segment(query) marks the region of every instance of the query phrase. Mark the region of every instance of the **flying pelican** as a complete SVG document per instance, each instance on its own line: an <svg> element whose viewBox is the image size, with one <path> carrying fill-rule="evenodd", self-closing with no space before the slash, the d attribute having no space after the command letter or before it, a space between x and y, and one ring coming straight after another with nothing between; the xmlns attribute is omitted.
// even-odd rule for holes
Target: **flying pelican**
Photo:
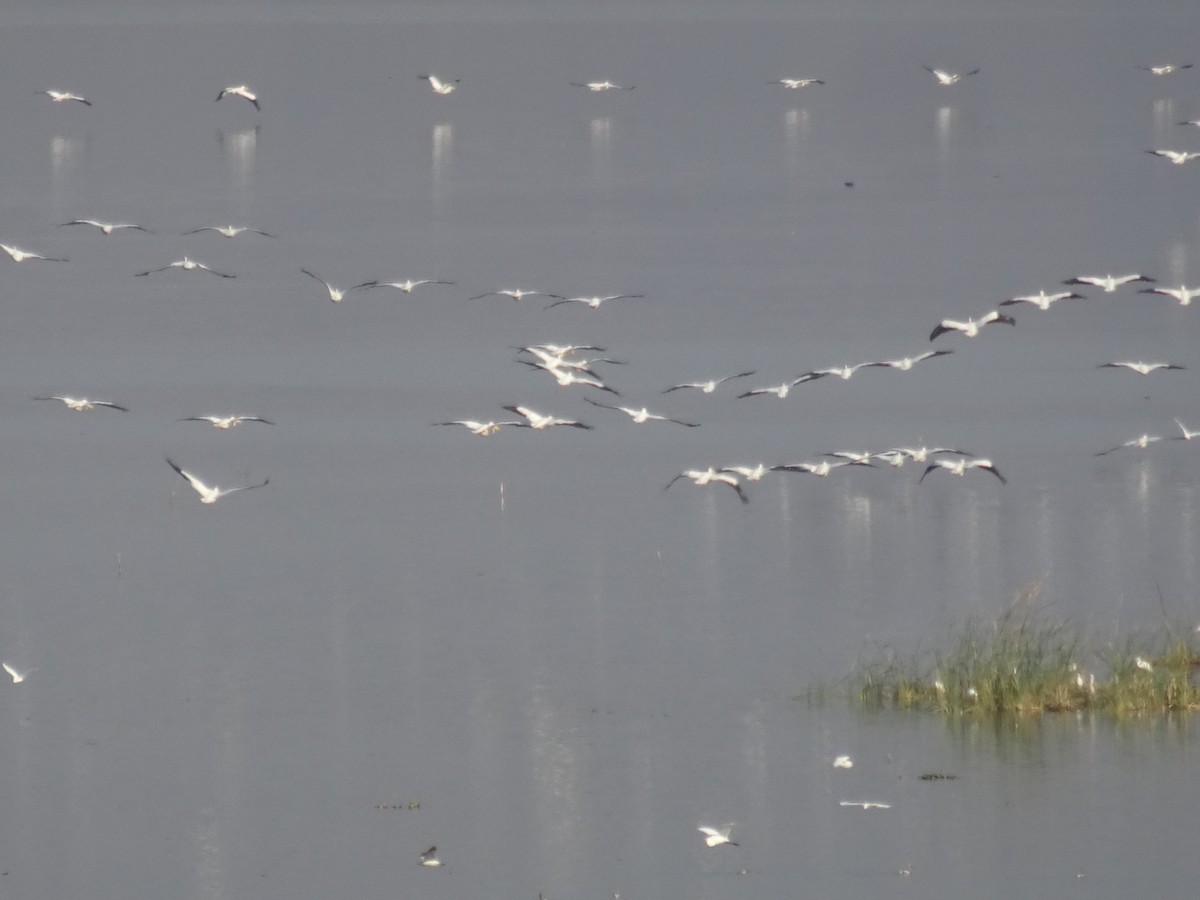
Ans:
<svg viewBox="0 0 1200 900"><path fill-rule="evenodd" d="M839 801L839 805L843 807L857 807L865 810L876 809L890 809L892 805L884 802L866 801L844 801Z"/></svg>
<svg viewBox="0 0 1200 900"><path fill-rule="evenodd" d="M438 856L436 846L432 846L419 856L421 866L433 868L441 867L445 864Z"/></svg>
<svg viewBox="0 0 1200 900"><path fill-rule="evenodd" d="M666 393L682 389L697 389L706 394L710 394L714 392L717 386L729 380L746 377L755 374L754 370L747 371L702 382L693 382L677 384L661 392Z"/></svg>
<svg viewBox="0 0 1200 900"><path fill-rule="evenodd" d="M827 477L834 469L852 465L851 461L845 460L837 462L832 462L828 460L823 460L817 463L801 462L789 464L784 464L771 466L771 471L777 471L810 474L820 477Z"/></svg>
<svg viewBox="0 0 1200 900"><path fill-rule="evenodd" d="M761 480L768 472L772 471L772 468L760 463L754 467L742 466L729 466L721 467L718 472L737 475L747 481L756 482Z"/></svg>
<svg viewBox="0 0 1200 900"><path fill-rule="evenodd" d="M647 408L635 409L601 403L589 397L582 398L593 405L598 407L621 411L628 415L635 424L643 424L649 421L663 421L675 423L687 427L699 427L699 423L692 423L656 414L650 413Z"/></svg>
<svg viewBox="0 0 1200 900"><path fill-rule="evenodd" d="M543 415L527 407L518 405L511 405L502 407L506 410L517 414L526 419L529 427L535 430L543 430L557 426L567 426L587 430L592 430L593 426L574 420L570 420L549 415Z"/></svg>
<svg viewBox="0 0 1200 900"><path fill-rule="evenodd" d="M705 825L701 825L697 828L704 836L704 841L707 847L715 847L723 845L740 846L737 842L733 842L730 838L732 829L732 825L728 825L720 829Z"/></svg>
<svg viewBox="0 0 1200 900"><path fill-rule="evenodd" d="M76 225L86 225L94 227L100 230L103 235L111 235L117 230L139 230L144 232L151 233L150 230L140 225L132 223L113 223L89 219L77 219L67 222L61 223L60 227Z"/></svg>
<svg viewBox="0 0 1200 900"><path fill-rule="evenodd" d="M1178 436L1174 437L1175 440L1186 440L1190 441L1194 438L1200 437L1200 430L1189 430L1185 424L1178 418L1173 419L1182 433Z"/></svg>
<svg viewBox="0 0 1200 900"><path fill-rule="evenodd" d="M1176 165L1182 165L1193 160L1200 159L1200 152L1177 151L1162 149L1146 150L1147 153L1168 159L1172 163Z"/></svg>
<svg viewBox="0 0 1200 900"><path fill-rule="evenodd" d="M1106 450L1098 452L1093 455L1098 456L1107 455L1118 450L1128 447L1138 449L1144 449L1151 443L1162 440L1162 436L1144 434L1139 437L1125 442L1121 444Z"/></svg>
<svg viewBox="0 0 1200 900"><path fill-rule="evenodd" d="M97 407L107 407L122 411L130 411L125 407L109 401L93 400L57 395L49 396L35 396L34 400L57 400L63 402L71 411L84 411L91 410Z"/></svg>
<svg viewBox="0 0 1200 900"><path fill-rule="evenodd" d="M595 378L599 377L591 368L592 363L605 362L616 364L625 364L620 361L604 357L591 359L575 360L554 354L537 347L522 348L522 352L528 352L545 365L552 368L568 369L585 373Z"/></svg>
<svg viewBox="0 0 1200 900"><path fill-rule="evenodd" d="M516 348L521 351L533 353L538 350L551 354L560 359L571 353L578 351L583 351L606 352L606 348L592 345L568 345L546 344L539 344Z"/></svg>
<svg viewBox="0 0 1200 900"><path fill-rule="evenodd" d="M0 244L0 249L3 249L11 258L14 262L22 262L26 260L59 261L69 261L65 258L56 258L46 257L42 255L24 250L14 246L5 244Z"/></svg>
<svg viewBox="0 0 1200 900"><path fill-rule="evenodd" d="M417 77L428 82L434 93L441 95L447 95L455 91L461 79L455 79L448 82L444 82L435 75L431 74L424 74Z"/></svg>
<svg viewBox="0 0 1200 900"><path fill-rule="evenodd" d="M180 467L168 458L166 460L170 467L186 480L197 493L203 504L212 504L222 497L235 492L262 487L270 483L268 478L261 483L225 489L214 486L210 487L195 476Z"/></svg>
<svg viewBox="0 0 1200 900"><path fill-rule="evenodd" d="M456 282L446 280L428 279L423 279L415 280L410 279L403 281L398 281L384 282L376 281L366 282L354 287L365 289L384 287L389 287L397 289L405 293L411 294L416 287L429 284L452 285Z"/></svg>
<svg viewBox="0 0 1200 900"><path fill-rule="evenodd" d="M950 73L940 69L936 69L929 66L924 66L925 70L934 75L941 86L948 86L956 84L962 79L972 75L977 74L980 70L979 68L960 74Z"/></svg>
<svg viewBox="0 0 1200 900"><path fill-rule="evenodd" d="M942 334L952 331L958 331L969 337L976 337L983 326L994 323L1001 323L1015 326L1016 322L1012 317L1002 314L997 310L992 310L977 320L969 318L966 322L948 319L942 320L936 328L931 332L930 339L932 341Z"/></svg>
<svg viewBox="0 0 1200 900"><path fill-rule="evenodd" d="M75 94L69 91L60 91L49 89L34 92L48 95L53 102L60 103L67 101L76 101L88 106L94 105L90 101L83 97Z"/></svg>
<svg viewBox="0 0 1200 900"><path fill-rule="evenodd" d="M174 261L162 267L141 272L135 274L138 277L146 276L150 274L165 271L173 268L177 268L187 272L199 270L203 271L226 278L233 278L237 276L217 271L202 263L192 260L186 256L181 259Z"/></svg>
<svg viewBox="0 0 1200 900"><path fill-rule="evenodd" d="M233 238L245 232L250 232L269 237L276 237L276 235L268 233L257 228L245 226L224 225L226 226L204 226L182 233L186 236L206 231L213 231L218 233L227 238Z"/></svg>
<svg viewBox="0 0 1200 900"><path fill-rule="evenodd" d="M1181 121L1176 124L1180 125L1189 125L1197 127L1200 127L1200 119L1195 120L1191 120Z"/></svg>
<svg viewBox="0 0 1200 900"><path fill-rule="evenodd" d="M810 371L799 377L807 380L816 380L830 376L836 376L843 380L849 380L857 370L865 366L874 365L870 363L861 363L853 366L845 365L841 367L836 367Z"/></svg>
<svg viewBox="0 0 1200 900"><path fill-rule="evenodd" d="M841 768L848 769L853 767L853 762L850 756L846 755L841 755L834 759L833 766L836 768Z"/></svg>
<svg viewBox="0 0 1200 900"><path fill-rule="evenodd" d="M769 84L778 84L790 89L797 89L814 85L825 85L825 80L809 78L799 79L784 78L766 82Z"/></svg>
<svg viewBox="0 0 1200 900"><path fill-rule="evenodd" d="M303 273L323 284L328 292L329 299L335 304L341 302L350 289L337 288L307 269L301 268Z"/></svg>
<svg viewBox="0 0 1200 900"><path fill-rule="evenodd" d="M1182 284L1178 289L1164 288L1150 288L1140 289L1138 293L1150 293L1159 294L1171 297L1175 299L1183 306L1188 306L1194 298L1200 297L1200 288L1194 289L1190 289Z"/></svg>
<svg viewBox="0 0 1200 900"><path fill-rule="evenodd" d="M1122 361L1118 362L1111 362L1098 365L1099 368L1125 368L1141 375L1147 375L1157 370L1185 370L1185 366L1176 364L1161 362L1148 363L1144 362Z"/></svg>
<svg viewBox="0 0 1200 900"><path fill-rule="evenodd" d="M0 662L0 666L11 677L13 684L19 684L23 682L29 674L37 669L21 670L17 669L7 662Z"/></svg>
<svg viewBox="0 0 1200 900"><path fill-rule="evenodd" d="M456 425L465 427L474 435L483 437L490 436L496 433L503 427L530 427L525 423L513 421L503 422L490 421L484 422L473 420L456 420L452 421L432 423L439 426L451 426Z"/></svg>
<svg viewBox="0 0 1200 900"><path fill-rule="evenodd" d="M603 303L614 300L643 298L644 294L634 294L632 295L615 295L586 297L562 298L548 305L546 309L569 303L574 303L586 305L590 309L596 309Z"/></svg>
<svg viewBox="0 0 1200 900"><path fill-rule="evenodd" d="M809 380L810 376L804 375L776 386L753 389L738 395L738 399L748 397L768 394L772 394L782 399L787 397L791 389L797 385Z"/></svg>
<svg viewBox="0 0 1200 900"><path fill-rule="evenodd" d="M1192 68L1194 64L1183 64L1181 65L1169 64L1158 66L1150 66L1138 65L1136 68L1149 72L1156 76L1162 76L1180 70Z"/></svg>
<svg viewBox="0 0 1200 900"><path fill-rule="evenodd" d="M227 96L232 96L239 97L251 103L257 111L261 109L257 96L251 91L247 85L243 84L241 85L229 86L221 90L216 99L218 101Z"/></svg>
<svg viewBox="0 0 1200 900"><path fill-rule="evenodd" d="M1086 284L1102 288L1105 293L1112 293L1122 285L1134 282L1155 282L1154 278L1138 274L1128 274L1130 275L1116 276L1109 275L1103 276L1078 276L1065 280L1063 284Z"/></svg>
<svg viewBox="0 0 1200 900"><path fill-rule="evenodd" d="M205 416L194 416L181 419L178 421L202 421L211 423L215 427L222 430L228 430L244 422L258 422L270 425L276 424L260 416L251 416L235 415L226 417L207 415Z"/></svg>
<svg viewBox="0 0 1200 900"><path fill-rule="evenodd" d="M938 459L932 460L919 480L923 481L928 474L935 469L942 468L955 475L964 476L966 469L979 468L990 472L998 478L1002 484L1006 484L1007 480L998 470L990 460L981 458L968 458L964 457L956 460Z"/></svg>
<svg viewBox="0 0 1200 900"><path fill-rule="evenodd" d="M955 351L948 349L940 349L925 352L913 357L907 357L899 359L864 363L863 366L870 367L890 367L902 371L910 371L916 363L929 359L951 354Z"/></svg>
<svg viewBox="0 0 1200 900"><path fill-rule="evenodd" d="M1042 289L1038 294L1014 297L1010 299L1002 301L999 305L1003 306L1007 305L1026 304L1032 305L1043 311L1047 311L1053 303L1066 299L1087 299L1082 295L1072 292L1059 292L1049 295Z"/></svg>
<svg viewBox="0 0 1200 900"><path fill-rule="evenodd" d="M690 479L696 486L706 486L712 484L726 484L734 489L742 503L748 503L748 498L740 487L739 479L733 474L710 467L706 470L686 470L675 476L664 488L665 491L677 481L683 478Z"/></svg>
<svg viewBox="0 0 1200 900"><path fill-rule="evenodd" d="M505 296L517 301L529 296L543 296L552 298L565 299L561 295L534 290L511 289L503 289L492 291L469 298L475 300L490 296Z"/></svg>
<svg viewBox="0 0 1200 900"><path fill-rule="evenodd" d="M546 371L553 375L560 386L568 387L574 384L578 384L596 388L619 396L619 392L606 385L597 378L578 375L575 370L561 368L557 366L523 360L517 360L530 367Z"/></svg>
<svg viewBox="0 0 1200 900"><path fill-rule="evenodd" d="M573 86L584 87L593 92L603 92L615 89L618 90L632 90L637 86L622 86L606 80L602 82L595 82L583 83L569 82Z"/></svg>
<svg viewBox="0 0 1200 900"><path fill-rule="evenodd" d="M939 447L931 448L926 447L914 448L897 447L884 452L889 454L897 453L904 457L918 463L924 463L928 461L930 456L940 454L951 454L963 456L972 456L969 452L959 449ZM884 454L876 454L877 459Z"/></svg>
<svg viewBox="0 0 1200 900"><path fill-rule="evenodd" d="M822 456L827 457L846 460L848 465L856 465L873 467L872 459L875 458L875 454L855 451L834 451L821 454Z"/></svg>

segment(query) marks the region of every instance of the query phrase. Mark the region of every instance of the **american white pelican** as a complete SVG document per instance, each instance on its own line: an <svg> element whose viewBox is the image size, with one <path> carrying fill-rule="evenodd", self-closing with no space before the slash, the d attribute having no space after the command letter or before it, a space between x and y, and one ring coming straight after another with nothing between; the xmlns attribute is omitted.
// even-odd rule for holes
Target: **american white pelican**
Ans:
<svg viewBox="0 0 1200 900"><path fill-rule="evenodd" d="M218 101L227 96L232 96L241 98L249 102L254 106L256 110L260 110L261 108L256 94L251 91L246 84L229 86L221 90L216 99Z"/></svg>
<svg viewBox="0 0 1200 900"><path fill-rule="evenodd" d="M832 462L827 459L816 463L802 462L770 466L771 471L777 471L809 474L821 477L827 477L834 469L852 465L851 461L845 460L837 462Z"/></svg>
<svg viewBox="0 0 1200 900"><path fill-rule="evenodd" d="M385 282L377 281L365 282L355 287L365 289L384 287L389 287L397 289L405 293L411 294L416 287L429 284L452 285L456 282L451 281L434 279L423 279L415 280L410 279L403 281L393 281Z"/></svg>
<svg viewBox="0 0 1200 900"><path fill-rule="evenodd" d="M1150 288L1140 289L1138 293L1151 293L1163 295L1171 297L1177 300L1181 306L1188 306L1194 298L1200 297L1200 288L1194 289L1190 289L1182 284L1178 289L1166 288Z"/></svg>
<svg viewBox="0 0 1200 900"><path fill-rule="evenodd" d="M269 483L269 478L260 483L224 489L214 486L210 487L202 482L199 478L181 468L169 458L167 458L168 465L188 482L193 489L197 492L203 504L212 504L222 497L232 493L262 487Z"/></svg>
<svg viewBox="0 0 1200 900"><path fill-rule="evenodd" d="M604 357L577 360L568 358L564 355L555 354L536 346L528 348L521 348L522 352L526 352L535 357L547 367L566 369L583 372L594 377L600 377L590 368L593 363L604 362L616 364L625 364L621 361Z"/></svg>
<svg viewBox="0 0 1200 900"><path fill-rule="evenodd" d="M606 352L606 348L593 345L568 345L546 344L537 344L518 348L516 349L526 352L534 353L538 350L544 351L561 359L569 354L579 351L583 351Z"/></svg>
<svg viewBox="0 0 1200 900"><path fill-rule="evenodd" d="M422 866L433 868L441 867L445 864L438 855L436 846L432 846L420 855L420 862Z"/></svg>
<svg viewBox="0 0 1200 900"><path fill-rule="evenodd" d="M1001 323L1015 326L1016 322L1012 317L1002 314L997 310L993 310L978 319L969 319L965 321L946 319L942 320L931 333L930 340L932 341L942 334L953 331L958 331L968 337L976 337L983 326L995 323Z"/></svg>
<svg viewBox="0 0 1200 900"><path fill-rule="evenodd" d="M303 273L323 284L328 292L329 299L335 304L341 302L348 291L353 289L337 288L307 269L301 268Z"/></svg>
<svg viewBox="0 0 1200 900"><path fill-rule="evenodd" d="M790 89L797 89L814 85L825 85L824 80L810 78L798 79L783 78L767 82L769 84L778 84Z"/></svg>
<svg viewBox="0 0 1200 900"><path fill-rule="evenodd" d="M871 460L875 458L875 454L866 452L852 451L834 451L821 454L821 456L845 460L848 465L855 465L873 467Z"/></svg>
<svg viewBox="0 0 1200 900"><path fill-rule="evenodd" d="M34 92L36 93L48 95L53 102L60 103L68 101L75 101L83 104L89 106L93 105L90 101L83 97L68 91L60 91L49 89Z"/></svg>
<svg viewBox="0 0 1200 900"><path fill-rule="evenodd" d="M1200 119L1195 120L1191 120L1181 121L1176 124L1180 125L1189 125L1197 127L1200 127Z"/></svg>
<svg viewBox="0 0 1200 900"><path fill-rule="evenodd" d="M178 421L202 421L211 423L215 427L222 430L228 430L244 422L257 422L270 425L275 423L259 416L236 415L223 417L210 415L204 416L194 416L181 419Z"/></svg>
<svg viewBox="0 0 1200 900"><path fill-rule="evenodd" d="M130 223L113 223L89 219L76 219L68 222L62 223L60 227L76 225L86 225L94 227L100 230L103 235L111 235L118 230L138 230L149 233L154 233L145 227L138 224Z"/></svg>
<svg viewBox="0 0 1200 900"><path fill-rule="evenodd" d="M1114 276L1110 275L1102 276L1078 276L1065 280L1063 284L1085 284L1100 287L1105 293L1112 293L1122 285L1134 282L1155 282L1154 278L1138 274L1128 274L1130 275Z"/></svg>
<svg viewBox="0 0 1200 900"><path fill-rule="evenodd" d="M963 476L967 469L977 468L989 471L999 479L1003 485L1008 481L998 470L990 460L981 458L970 458L964 457L956 460L940 459L932 460L918 481L922 481L932 471L939 468L944 469L954 475Z"/></svg>
<svg viewBox="0 0 1200 900"><path fill-rule="evenodd" d="M762 463L760 463L753 467L745 466L725 466L718 469L718 472L726 473L736 475L747 481L754 482L760 481L768 472L772 471L772 467L769 467Z"/></svg>
<svg viewBox="0 0 1200 900"><path fill-rule="evenodd" d="M1184 370L1186 366L1163 362L1155 362L1149 363L1138 361L1121 361L1119 362L1110 362L1098 365L1099 368L1125 368L1141 375L1146 375L1158 370Z"/></svg>
<svg viewBox="0 0 1200 900"><path fill-rule="evenodd" d="M207 231L213 231L218 233L227 238L233 238L243 233L249 232L273 238L276 236L256 228L245 226L223 225L225 226L204 226L187 231L183 233L185 236Z"/></svg>
<svg viewBox="0 0 1200 900"><path fill-rule="evenodd" d="M100 407L112 408L121 411L130 411L125 407L109 401L94 400L57 395L33 397L37 400L57 400L64 403L72 411L85 411Z"/></svg>
<svg viewBox="0 0 1200 900"><path fill-rule="evenodd" d="M1192 68L1194 64L1167 64L1159 66L1151 66L1137 65L1136 68L1149 72L1156 76L1166 75L1176 71Z"/></svg>
<svg viewBox="0 0 1200 900"><path fill-rule="evenodd" d="M474 435L484 437L494 435L503 427L529 427L525 423L513 421L503 422L490 421L484 422L473 420L455 420L451 421L432 423L439 426L463 426Z"/></svg>
<svg viewBox="0 0 1200 900"><path fill-rule="evenodd" d="M1154 668L1153 664L1150 661L1139 655L1135 657L1134 664L1136 668L1152 673Z"/></svg>
<svg viewBox="0 0 1200 900"><path fill-rule="evenodd" d="M547 309L560 305L571 303L584 305L591 309L596 309L605 302L622 299L636 299L645 297L641 294L634 294L632 295L618 295L583 297L563 298L552 303L545 307Z"/></svg>
<svg viewBox="0 0 1200 900"><path fill-rule="evenodd" d="M19 684L23 682L29 674L37 669L19 670L7 662L0 662L0 667L11 677L13 684Z"/></svg>
<svg viewBox="0 0 1200 900"><path fill-rule="evenodd" d="M618 90L632 90L637 86L623 86L613 83L608 80L601 82L595 82L583 83L569 82L573 86L584 87L593 92L603 92L615 89Z"/></svg>
<svg viewBox="0 0 1200 900"><path fill-rule="evenodd" d="M588 397L582 398L594 406L620 411L628 415L635 424L643 424L649 421L661 421L670 422L687 427L699 427L699 423L692 423L649 412L647 408L635 409L627 407L605 404Z"/></svg>
<svg viewBox="0 0 1200 900"><path fill-rule="evenodd" d="M981 69L977 68L965 73L958 74L950 73L940 69L936 69L929 66L924 66L925 70L934 75L941 86L948 86L956 84L962 79L978 73Z"/></svg>
<svg viewBox="0 0 1200 900"><path fill-rule="evenodd" d="M925 352L913 357L907 357L899 359L864 363L865 367L888 367L903 371L910 371L916 363L929 359L952 354L953 349L940 349Z"/></svg>
<svg viewBox="0 0 1200 900"><path fill-rule="evenodd" d="M738 399L747 397L771 394L776 396L782 399L787 397L791 389L797 385L812 379L808 376L804 375L776 386L766 387L753 389L738 395Z"/></svg>
<svg viewBox="0 0 1200 900"><path fill-rule="evenodd" d="M1087 299L1082 295L1072 292L1059 292L1049 295L1043 290L1037 294L1021 296L1002 301L999 305L1003 306L1007 305L1026 304L1032 305L1043 311L1047 311L1053 303L1067 299Z"/></svg>
<svg viewBox="0 0 1200 900"><path fill-rule="evenodd" d="M510 405L502 407L506 410L517 414L526 419L528 426L534 430L544 430L552 427L561 426L572 427L587 430L592 430L593 426L574 420L570 420L549 415L543 415L527 407L519 405Z"/></svg>
<svg viewBox="0 0 1200 900"><path fill-rule="evenodd" d="M551 374L556 380L559 386L567 387L577 384L592 387L618 395L617 391L606 385L591 373L592 377L577 374L576 370L563 368L538 362L519 360L517 361L536 369L541 369Z"/></svg>
<svg viewBox="0 0 1200 900"><path fill-rule="evenodd" d="M951 454L963 456L972 456L969 452L959 449L939 447L932 448L924 447L917 448L906 448L902 447L894 448L884 452L888 454L897 453L906 458L918 463L924 463L928 461L930 456L941 454ZM884 454L876 454L877 459Z"/></svg>
<svg viewBox="0 0 1200 900"><path fill-rule="evenodd" d="M697 389L706 394L712 394L719 385L730 380L746 377L755 374L755 370L747 371L702 382L693 382L677 384L664 390L663 393L666 393L682 389Z"/></svg>
<svg viewBox="0 0 1200 900"><path fill-rule="evenodd" d="M836 768L848 769L853 767L853 762L850 756L846 755L839 755L833 762L833 766Z"/></svg>
<svg viewBox="0 0 1200 900"><path fill-rule="evenodd" d="M734 475L711 467L706 470L686 470L677 475L665 486L664 490L668 489L677 481L684 478L691 480L696 486L705 486L713 484L725 484L734 489L742 503L748 503L748 498L741 489L739 479Z"/></svg>
<svg viewBox="0 0 1200 900"><path fill-rule="evenodd" d="M1147 448L1149 444L1163 440L1161 436L1144 434L1136 438L1125 442L1115 447L1102 451L1096 453L1095 456L1103 456L1127 447L1137 449L1143 449Z"/></svg>
<svg viewBox="0 0 1200 900"><path fill-rule="evenodd" d="M877 809L890 809L892 805L884 802L868 801L844 801L839 801L839 805L843 807L856 807L864 810Z"/></svg>
<svg viewBox="0 0 1200 900"><path fill-rule="evenodd" d="M469 298L475 300L490 296L505 296L517 301L529 296L541 296L553 298L564 299L561 295L534 290L510 289L503 289L492 291Z"/></svg>
<svg viewBox="0 0 1200 900"><path fill-rule="evenodd" d="M715 847L723 845L740 846L737 842L733 842L730 838L731 837L732 825L728 825L720 829L705 825L701 825L697 828L704 836L704 841L707 847Z"/></svg>
<svg viewBox="0 0 1200 900"><path fill-rule="evenodd" d="M188 272L200 270L225 278L235 278L235 275L221 272L213 269L205 264L192 260L186 256L161 267L137 273L136 277L141 277L175 268Z"/></svg>
<svg viewBox="0 0 1200 900"><path fill-rule="evenodd" d="M424 74L419 76L420 79L428 81L433 92L440 95L447 95L455 91L461 79L455 79L447 82L442 80L435 75L431 74Z"/></svg>
<svg viewBox="0 0 1200 900"><path fill-rule="evenodd" d="M1182 165L1186 163L1200 158L1200 152L1177 151L1162 149L1146 150L1147 153L1168 159L1172 163L1176 165Z"/></svg>
<svg viewBox="0 0 1200 900"><path fill-rule="evenodd" d="M849 380L858 369L873 364L867 363L862 363L851 366L846 365L818 370L813 370L804 374L800 377L807 381L812 380L817 380L826 377L835 376L843 380Z"/></svg>
<svg viewBox="0 0 1200 900"><path fill-rule="evenodd" d="M1176 440L1191 440L1200 436L1200 429L1196 430L1190 430L1179 418L1175 418L1174 421L1181 431L1180 435L1172 438Z"/></svg>
<svg viewBox="0 0 1200 900"><path fill-rule="evenodd" d="M28 260L57 261L69 261L65 258L56 258L46 257L42 255L24 250L14 246L5 244L0 244L0 249L3 249L10 257L14 262L22 262Z"/></svg>

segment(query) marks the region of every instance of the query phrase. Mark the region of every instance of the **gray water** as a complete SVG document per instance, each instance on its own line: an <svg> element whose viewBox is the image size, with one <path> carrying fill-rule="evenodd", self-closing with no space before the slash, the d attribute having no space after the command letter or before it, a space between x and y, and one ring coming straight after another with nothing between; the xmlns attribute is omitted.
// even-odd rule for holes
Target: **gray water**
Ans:
<svg viewBox="0 0 1200 900"><path fill-rule="evenodd" d="M1016 327L928 339L941 317L964 318L1075 275L1146 271L1167 285L1200 283L1196 171L1143 153L1200 147L1195 69L1156 79L1135 65L1192 61L1197 21L1190 3L741 3L16 3L0 16L0 240L70 262L0 262L3 286L0 658L35 672L0 693L0 893L15 898L622 897L1189 896L1195 882L1193 720L1114 721L1067 717L1003 724L875 714L796 700L812 682L835 682L881 646L928 647L967 617L997 615L1019 591L1103 641L1198 618L1196 444L1179 440L1094 456L1137 435L1200 426L1198 310L1127 287L1042 311L1015 306ZM745 491L664 484L685 468L814 460L824 451L954 445L990 457L1003 474L847 469L824 479L774 473ZM703 425L636 424L515 363L517 346L543 341L599 344L628 364L601 369L626 402ZM904 373L878 368L798 386L787 399L734 397L812 369L913 355L935 345L956 350ZM484 439L430 422L502 418L513 402L587 421L595 430L506 430ZM473 295L512 286L576 295L640 293L596 310ZM370 279L443 278L455 285L353 292L335 306L302 266L343 287ZM205 507L162 457L223 485L271 483ZM131 410L76 413L32 396L64 393L114 400ZM1094 368L1111 359L1166 359L1189 369L1146 376ZM225 433L180 417L233 411L268 417ZM154 234L57 227L77 217L141 222ZM695 826L730 822L741 847L704 848ZM187 255L237 278L173 271L133 277ZM710 396L665 387L753 368ZM184 230L232 221L279 235L186 235ZM216 92L243 81L259 92L262 112ZM942 89L921 66L982 72ZM463 79L456 94L435 97L419 73ZM568 82L608 79L637 89L594 95ZM783 77L822 77L827 85L794 92L766 82ZM95 105L54 104L35 90L80 91ZM448 866L425 870L417 856L434 843ZM888 801L890 810L840 808L845 799Z"/></svg>

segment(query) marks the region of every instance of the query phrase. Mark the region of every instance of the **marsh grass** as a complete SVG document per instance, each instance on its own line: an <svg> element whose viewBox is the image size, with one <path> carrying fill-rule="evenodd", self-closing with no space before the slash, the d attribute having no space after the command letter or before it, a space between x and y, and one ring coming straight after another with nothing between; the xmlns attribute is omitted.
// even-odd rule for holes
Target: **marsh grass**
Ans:
<svg viewBox="0 0 1200 900"><path fill-rule="evenodd" d="M950 631L944 647L905 656L883 647L872 660L860 663L851 678L853 697L864 705L872 708L929 709L952 715L995 713L1038 713L1087 710L1123 715L1200 709L1200 692L1192 677L1200 668L1200 638L1194 630L1166 627L1154 632L1136 633L1102 643L1090 639L1077 628L1037 610L1034 605L1038 593L1036 585L1023 591L1001 616L992 620L972 619Z"/></svg>

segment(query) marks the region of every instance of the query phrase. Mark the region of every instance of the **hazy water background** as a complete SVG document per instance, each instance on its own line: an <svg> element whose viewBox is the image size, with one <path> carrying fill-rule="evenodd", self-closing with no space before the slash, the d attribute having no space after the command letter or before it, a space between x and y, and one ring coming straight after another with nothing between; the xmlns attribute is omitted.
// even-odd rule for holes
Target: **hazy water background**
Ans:
<svg viewBox="0 0 1200 900"><path fill-rule="evenodd" d="M71 261L4 265L4 318L0 657L39 671L0 692L0 862L4 897L110 897L671 896L1186 896L1195 879L1193 721L1050 720L1003 726L808 708L792 698L814 680L837 679L878 642L924 647L968 615L994 614L1031 582L1051 611L1112 640L1170 617L1197 617L1196 447L1180 440L1097 458L1092 454L1142 433L1200 424L1196 310L1126 288L998 327L905 374L878 369L801 386L785 401L732 396L819 367L917 354L940 317L973 315L1076 274L1143 270L1167 284L1197 283L1197 171L1145 155L1150 147L1197 148L1196 69L1157 80L1134 65L1191 60L1198 24L1191 3L622 4L16 3L0 16L1 240ZM1009 478L920 476L920 468L767 478L743 508L730 491L661 486L684 467L809 459L826 450L955 445L988 455ZM529 341L598 343L630 365L604 370L627 400L704 423L699 429L634 425L511 361ZM429 422L495 417L516 401L593 423L595 431L505 432L485 440ZM409 296L378 289L331 305L301 265L342 286L372 278L441 277L458 283ZM595 312L469 295L514 286L577 294L646 293ZM271 486L204 508L162 461L164 454L224 485L270 477ZM133 411L75 414L29 397L59 391L117 400ZM1093 368L1112 358L1169 358L1190 370L1145 378ZM712 397L658 393L673 382L757 369ZM705 851L694 828L698 821L736 822L742 848ZM220 433L179 416L251 412L278 422ZM170 273L131 277L186 253L238 278ZM56 227L78 216L142 221L155 235ZM232 220L279 234L277 239L178 233ZM947 91L920 69L923 64L983 72ZM464 79L455 95L436 98L415 75L428 71ZM263 112L215 93L245 80L261 94ZM594 96L567 83L608 77L637 90ZM77 89L96 106L54 105L34 90ZM791 93L766 80L820 76L827 86ZM437 842L450 871L423 871L416 856ZM890 800L880 815L837 807L838 799ZM931 786L915 776L940 769L962 778ZM840 752L857 760L849 774L829 767Z"/></svg>

